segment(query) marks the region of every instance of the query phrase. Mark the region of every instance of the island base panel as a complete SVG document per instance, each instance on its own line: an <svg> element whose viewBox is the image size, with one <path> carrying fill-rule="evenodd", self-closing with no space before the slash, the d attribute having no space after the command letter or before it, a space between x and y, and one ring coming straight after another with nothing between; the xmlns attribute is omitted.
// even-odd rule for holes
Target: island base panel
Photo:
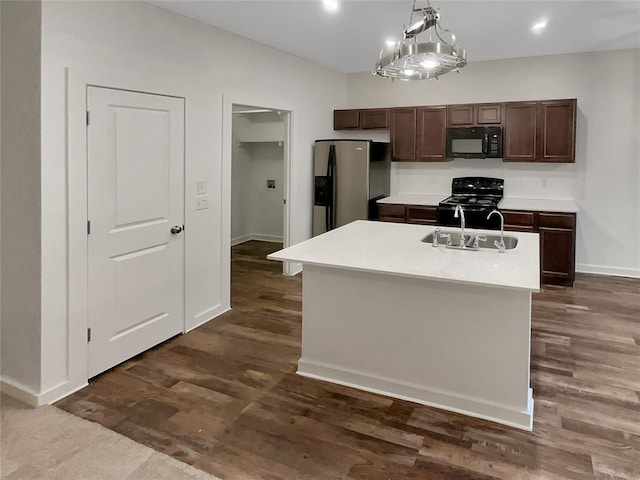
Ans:
<svg viewBox="0 0 640 480"><path fill-rule="evenodd" d="M531 292L470 285L310 265L304 265L302 356L298 365L298 374L470 415L527 430L532 429L533 403L529 380Z"/></svg>

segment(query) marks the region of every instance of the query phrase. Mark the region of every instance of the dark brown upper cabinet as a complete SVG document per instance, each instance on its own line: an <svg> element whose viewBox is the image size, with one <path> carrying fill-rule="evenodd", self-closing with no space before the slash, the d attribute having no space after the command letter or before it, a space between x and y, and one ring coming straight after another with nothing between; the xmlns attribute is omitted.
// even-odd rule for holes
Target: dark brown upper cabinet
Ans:
<svg viewBox="0 0 640 480"><path fill-rule="evenodd" d="M554 100L436 106L338 110L334 110L334 129L390 129L392 160L398 161L440 162L449 160L446 156L446 128L479 125L503 125L503 160L507 162L542 162L575 163L576 119L576 99Z"/></svg>
<svg viewBox="0 0 640 480"><path fill-rule="evenodd" d="M575 138L576 116L576 99L570 100L543 101L538 103L538 113L539 148L538 161L547 162L575 163Z"/></svg>
<svg viewBox="0 0 640 480"><path fill-rule="evenodd" d="M394 161L416 161L416 121L417 109L412 107L410 108L393 108L390 112L390 129L391 159Z"/></svg>
<svg viewBox="0 0 640 480"><path fill-rule="evenodd" d="M359 110L359 124L361 129L385 129L389 127L389 109L366 109L364 110Z"/></svg>
<svg viewBox="0 0 640 480"><path fill-rule="evenodd" d="M361 129L385 129L389 128L389 109L358 109L334 110L334 130Z"/></svg>
<svg viewBox="0 0 640 480"><path fill-rule="evenodd" d="M477 123L481 125L487 124L492 125L497 125L502 124L502 118L503 104L477 104L476 107L476 115Z"/></svg>
<svg viewBox="0 0 640 480"><path fill-rule="evenodd" d="M576 99L533 102L512 102L505 104L504 139L504 160L514 162L542 162L571 163L575 162L575 136L576 114Z"/></svg>
<svg viewBox="0 0 640 480"><path fill-rule="evenodd" d="M528 162L536 161L538 151L537 140L537 102L515 102L505 104L505 114L503 138L503 158L505 161Z"/></svg>
<svg viewBox="0 0 640 480"><path fill-rule="evenodd" d="M448 125L453 127L458 126L487 125L500 125L502 122L502 104L469 104L465 105L452 105L448 106Z"/></svg>
<svg viewBox="0 0 640 480"><path fill-rule="evenodd" d="M334 110L334 130L351 129L358 129L360 125L359 110Z"/></svg>
<svg viewBox="0 0 640 480"><path fill-rule="evenodd" d="M438 162L447 161L446 154L447 106L441 106L439 107L423 107L417 108L416 141L416 161L426 162L433 161Z"/></svg>
<svg viewBox="0 0 640 480"><path fill-rule="evenodd" d="M467 126L475 124L475 106L470 104L471 105L452 105L448 107L448 126Z"/></svg>

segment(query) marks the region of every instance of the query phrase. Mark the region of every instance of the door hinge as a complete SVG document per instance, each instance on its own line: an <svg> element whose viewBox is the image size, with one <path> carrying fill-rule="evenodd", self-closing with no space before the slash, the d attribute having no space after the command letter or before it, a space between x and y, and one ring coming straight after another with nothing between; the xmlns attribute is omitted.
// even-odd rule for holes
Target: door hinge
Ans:
<svg viewBox="0 0 640 480"><path fill-rule="evenodd" d="M88 111L86 111L86 122L87 126L90 125L90 112Z"/></svg>
<svg viewBox="0 0 640 480"><path fill-rule="evenodd" d="M284 204L285 206L286 204L286 200L285 198L283 202Z"/></svg>
<svg viewBox="0 0 640 480"><path fill-rule="evenodd" d="M91 342L91 328L88 328L87 331L87 341L88 343Z"/></svg>
<svg viewBox="0 0 640 480"><path fill-rule="evenodd" d="M87 221L87 234L88 236L91 232L91 222L89 221Z"/></svg>

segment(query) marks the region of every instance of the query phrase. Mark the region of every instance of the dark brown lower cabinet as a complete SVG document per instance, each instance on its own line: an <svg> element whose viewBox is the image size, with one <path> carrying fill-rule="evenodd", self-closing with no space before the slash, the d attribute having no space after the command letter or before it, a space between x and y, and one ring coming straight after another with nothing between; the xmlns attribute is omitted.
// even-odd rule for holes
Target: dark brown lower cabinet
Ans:
<svg viewBox="0 0 640 480"><path fill-rule="evenodd" d="M407 205L405 218L407 223L415 224L436 225L437 223L437 207L429 206L425 206Z"/></svg>
<svg viewBox="0 0 640 480"><path fill-rule="evenodd" d="M540 239L541 273L543 283L573 286L575 279L575 254L576 214L545 213L538 213L538 231Z"/></svg>
<svg viewBox="0 0 640 480"><path fill-rule="evenodd" d="M400 223L405 223L405 212L406 208L404 204L378 204L378 220L382 221Z"/></svg>
<svg viewBox="0 0 640 480"><path fill-rule="evenodd" d="M575 280L575 253L576 215L572 213L560 213L517 211L502 210L505 220L505 230L539 233L540 243L541 283L572 286Z"/></svg>
<svg viewBox="0 0 640 480"><path fill-rule="evenodd" d="M383 221L401 223L421 224L428 225L436 225L437 221L437 206L410 205L400 204L378 204L378 220Z"/></svg>

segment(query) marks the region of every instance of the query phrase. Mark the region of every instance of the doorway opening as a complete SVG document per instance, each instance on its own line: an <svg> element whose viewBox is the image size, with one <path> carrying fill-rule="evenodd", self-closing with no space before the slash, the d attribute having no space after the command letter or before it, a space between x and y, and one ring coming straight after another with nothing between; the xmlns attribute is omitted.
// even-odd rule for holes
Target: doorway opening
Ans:
<svg viewBox="0 0 640 480"><path fill-rule="evenodd" d="M287 196L289 153L289 112L277 109L232 103L231 190L230 234L232 279L234 274L233 270L236 264L236 257L241 256L243 251L259 252L265 256L286 246L288 226L286 200ZM258 268L254 254L252 264Z"/></svg>

